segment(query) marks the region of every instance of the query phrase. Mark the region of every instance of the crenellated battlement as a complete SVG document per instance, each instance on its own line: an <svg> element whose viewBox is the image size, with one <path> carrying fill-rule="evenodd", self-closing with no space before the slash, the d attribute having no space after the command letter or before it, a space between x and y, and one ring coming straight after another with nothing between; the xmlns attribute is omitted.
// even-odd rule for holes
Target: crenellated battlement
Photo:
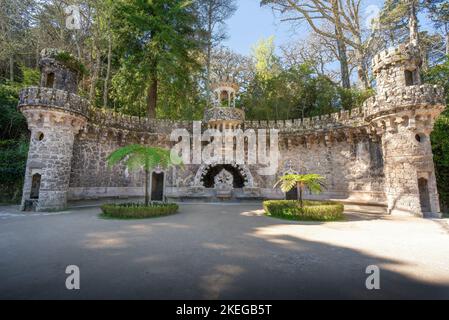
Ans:
<svg viewBox="0 0 449 320"><path fill-rule="evenodd" d="M444 88L436 85L424 84L423 85L419 85L403 87L396 87L372 97L366 101L364 105L365 121L369 122L376 117L386 114L391 114L399 111L403 109L413 109L421 107L431 107L444 108L445 104Z"/></svg>
<svg viewBox="0 0 449 320"><path fill-rule="evenodd" d="M91 107L88 110L88 116L91 123L102 127L120 129L130 131L154 133L170 133L173 129L180 128L186 128L188 129L192 127L192 121L181 121L158 119L151 119L144 117L131 116L115 112L111 110Z"/></svg>
<svg viewBox="0 0 449 320"><path fill-rule="evenodd" d="M390 48L382 51L375 55L372 61L373 72L376 76L382 69L391 67L392 65L399 64L408 63L412 62L419 65L421 60L419 50L420 49L409 43L405 44L402 44L396 47Z"/></svg>
<svg viewBox="0 0 449 320"><path fill-rule="evenodd" d="M266 121L246 121L244 125L246 129L268 129L273 128L278 129L282 132L304 132L304 133L312 131L328 131L335 130L347 127L361 127L366 126L363 116L363 108L357 108L349 111L343 111L326 115L300 119L288 120Z"/></svg>
<svg viewBox="0 0 449 320"><path fill-rule="evenodd" d="M29 87L21 91L19 95L19 101L18 108L34 106L39 107L45 107L77 114L87 117L89 106L89 102L85 99L73 93L57 89L41 87Z"/></svg>

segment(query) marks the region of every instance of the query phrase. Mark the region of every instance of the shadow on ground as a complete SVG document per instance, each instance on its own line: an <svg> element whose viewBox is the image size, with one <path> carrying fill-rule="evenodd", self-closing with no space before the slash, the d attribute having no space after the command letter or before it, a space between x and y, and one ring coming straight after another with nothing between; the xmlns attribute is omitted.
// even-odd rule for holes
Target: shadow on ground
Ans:
<svg viewBox="0 0 449 320"><path fill-rule="evenodd" d="M60 215L5 220L0 223L0 249L2 256L0 263L0 298L39 299L222 299L332 299L400 299L432 299L449 298L449 283L446 270L437 269L449 254L442 246L427 249L435 251L434 260L421 266L415 252L415 261L404 258L403 250L407 250L407 231L423 227L416 221L389 221L376 216L349 215L347 221L321 224L311 222L303 223L284 221L261 216L256 207L189 205L183 206L180 214L169 217L139 221L106 220L99 218L97 209L80 210ZM65 267L73 264L79 266L81 273L81 291L68 291L65 287ZM368 275L364 272L369 264L381 267L381 290L369 292L364 285ZM437 233L440 228L426 220L425 229L414 237L428 237L429 233L436 232L435 241L449 240L448 233ZM387 231L384 238L376 237L376 232L381 232L392 223L399 233ZM372 246L379 252L385 250L388 254L373 254ZM349 237L349 241L342 245L341 237ZM313 237L327 239L322 241L311 241ZM422 259L426 259L430 253L422 252ZM436 269L428 269L433 262Z"/></svg>

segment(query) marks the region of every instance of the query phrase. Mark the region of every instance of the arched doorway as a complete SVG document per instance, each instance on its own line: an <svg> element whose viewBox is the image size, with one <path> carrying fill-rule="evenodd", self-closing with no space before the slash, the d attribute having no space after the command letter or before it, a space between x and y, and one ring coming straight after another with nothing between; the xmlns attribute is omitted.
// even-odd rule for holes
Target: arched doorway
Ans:
<svg viewBox="0 0 449 320"><path fill-rule="evenodd" d="M232 174L233 178L233 188L243 188L246 182L245 178L241 175L240 171L235 166L228 164L217 164L217 165L210 167L207 171L203 176L203 183L204 187L209 188L215 188L215 183L214 178L223 170L225 170Z"/></svg>
<svg viewBox="0 0 449 320"><path fill-rule="evenodd" d="M32 176L32 182L31 186L30 199L39 199L40 188L41 182L41 175L38 173L37 173Z"/></svg>
<svg viewBox="0 0 449 320"><path fill-rule="evenodd" d="M163 201L164 199L164 180L165 176L164 172L153 172L151 176L151 200L154 201Z"/></svg>
<svg viewBox="0 0 449 320"><path fill-rule="evenodd" d="M423 213L431 212L430 196L429 191L428 184L428 180L425 178L419 178L418 181L419 192L421 209Z"/></svg>

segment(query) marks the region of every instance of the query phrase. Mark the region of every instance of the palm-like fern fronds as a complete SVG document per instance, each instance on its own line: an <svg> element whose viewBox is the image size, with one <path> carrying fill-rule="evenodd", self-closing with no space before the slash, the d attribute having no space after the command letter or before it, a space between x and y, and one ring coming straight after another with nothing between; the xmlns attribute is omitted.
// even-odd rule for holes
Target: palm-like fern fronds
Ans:
<svg viewBox="0 0 449 320"><path fill-rule="evenodd" d="M286 193L292 190L296 186L298 189L298 200L303 206L303 202L302 195L305 188L316 194L321 193L326 187L324 182L326 178L318 174L306 174L302 175L298 174L290 174L280 177L279 181L274 185L275 189L279 184L282 191Z"/></svg>
<svg viewBox="0 0 449 320"><path fill-rule="evenodd" d="M130 170L138 170L143 168L145 172L145 201L147 205L149 201L147 186L148 174L152 169L158 167L166 169L174 165L182 165L182 160L178 155L174 154L169 150L158 147L148 147L140 145L130 145L118 149L110 154L107 158L108 167L111 167L121 162Z"/></svg>

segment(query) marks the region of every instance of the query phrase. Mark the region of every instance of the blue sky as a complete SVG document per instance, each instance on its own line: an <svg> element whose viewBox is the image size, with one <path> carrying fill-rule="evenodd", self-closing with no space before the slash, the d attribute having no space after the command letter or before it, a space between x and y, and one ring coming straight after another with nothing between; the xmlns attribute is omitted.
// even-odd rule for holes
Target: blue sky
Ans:
<svg viewBox="0 0 449 320"><path fill-rule="evenodd" d="M306 37L310 33L310 29L305 24L299 29L293 30L289 22L281 22L275 17L270 8L266 7L260 8L260 0L237 0L238 9L234 16L227 21L229 38L224 44L235 51L244 54L249 54L253 45L263 38L267 38L273 34L275 37L275 42L277 46ZM363 13L371 5L376 5L380 8L384 0L365 0L363 3L365 9L361 9Z"/></svg>

